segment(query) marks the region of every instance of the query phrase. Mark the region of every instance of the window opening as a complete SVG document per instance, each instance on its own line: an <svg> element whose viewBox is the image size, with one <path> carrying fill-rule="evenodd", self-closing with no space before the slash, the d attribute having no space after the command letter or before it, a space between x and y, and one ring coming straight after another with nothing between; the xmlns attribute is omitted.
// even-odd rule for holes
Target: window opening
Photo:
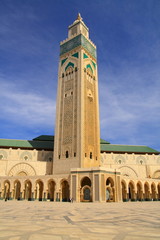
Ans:
<svg viewBox="0 0 160 240"><path fill-rule="evenodd" d="M66 152L66 158L70 157L69 156L69 154L67 150Z"/></svg>

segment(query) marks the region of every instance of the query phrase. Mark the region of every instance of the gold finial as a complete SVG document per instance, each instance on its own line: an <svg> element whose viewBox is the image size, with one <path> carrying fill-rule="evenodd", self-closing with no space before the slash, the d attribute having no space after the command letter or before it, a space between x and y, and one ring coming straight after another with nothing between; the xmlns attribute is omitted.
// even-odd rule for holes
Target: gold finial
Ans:
<svg viewBox="0 0 160 240"><path fill-rule="evenodd" d="M77 20L82 20L82 18L79 12L78 15Z"/></svg>

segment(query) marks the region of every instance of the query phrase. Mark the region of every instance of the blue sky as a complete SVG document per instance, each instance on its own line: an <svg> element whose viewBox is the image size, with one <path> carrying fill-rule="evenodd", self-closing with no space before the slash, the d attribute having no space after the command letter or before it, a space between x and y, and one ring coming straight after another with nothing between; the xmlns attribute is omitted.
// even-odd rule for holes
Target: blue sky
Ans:
<svg viewBox="0 0 160 240"><path fill-rule="evenodd" d="M55 112L59 51L59 42L67 38L67 28L76 18L79 11L90 30L90 38L97 46L98 60L101 137L115 144L147 145L160 151L160 30L160 25L159 21L160 13L160 0L108 0L84 0L78 1L74 0L0 0L0 104L0 138L23 139L32 139L37 136L43 134L54 135Z"/></svg>

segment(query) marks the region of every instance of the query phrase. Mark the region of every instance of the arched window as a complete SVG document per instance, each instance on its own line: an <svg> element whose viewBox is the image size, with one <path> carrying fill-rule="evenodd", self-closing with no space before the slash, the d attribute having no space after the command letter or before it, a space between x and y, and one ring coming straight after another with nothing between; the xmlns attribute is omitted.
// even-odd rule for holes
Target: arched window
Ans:
<svg viewBox="0 0 160 240"><path fill-rule="evenodd" d="M69 156L69 154L67 150L66 152L66 158L70 157Z"/></svg>

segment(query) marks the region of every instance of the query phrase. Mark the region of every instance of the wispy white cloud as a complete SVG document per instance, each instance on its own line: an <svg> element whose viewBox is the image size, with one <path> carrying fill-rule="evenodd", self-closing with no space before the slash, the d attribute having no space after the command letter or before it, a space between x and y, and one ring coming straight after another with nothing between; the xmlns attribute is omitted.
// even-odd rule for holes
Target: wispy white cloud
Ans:
<svg viewBox="0 0 160 240"><path fill-rule="evenodd" d="M47 98L44 94L43 96L39 94L33 93L31 91L27 90L21 89L16 85L12 83L12 84L3 77L3 79L1 75L0 80L1 91L0 98L0 120L5 119L10 121L10 124L18 123L20 125L34 127L38 128L39 127L43 125L47 127L52 127L54 123L55 111L55 103L53 99L49 98Z"/></svg>
<svg viewBox="0 0 160 240"><path fill-rule="evenodd" d="M151 146L154 144L153 139L158 138L159 134L157 130L159 131L160 123L159 124L160 114L160 99L159 95L160 89L160 84L159 77L160 71L157 66L151 66L152 72L150 69L139 66L138 68L134 67L128 69L124 68L116 73L111 71L108 73L104 71L100 73L100 79L106 79L107 75L107 80L100 83L100 96L101 130L101 134L108 137L108 140L115 142L118 138L120 143L133 144L147 144Z"/></svg>

